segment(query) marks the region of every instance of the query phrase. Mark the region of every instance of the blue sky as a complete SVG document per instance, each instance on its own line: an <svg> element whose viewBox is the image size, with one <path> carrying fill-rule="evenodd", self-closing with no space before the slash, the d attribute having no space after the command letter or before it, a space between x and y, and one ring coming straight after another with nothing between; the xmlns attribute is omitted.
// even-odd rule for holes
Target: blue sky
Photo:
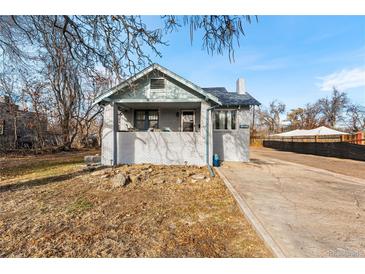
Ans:
<svg viewBox="0 0 365 274"><path fill-rule="evenodd" d="M238 77L245 78L248 91L265 106L273 99L277 99L285 103L289 109L300 106L325 96L329 96L333 85L337 86L341 91L345 91L353 102L365 105L365 16L259 16L259 22L245 25L246 36L241 39L240 46L235 49L235 62L231 63L227 55L218 55L210 56L201 47L201 41L199 36L195 37L191 46L188 29L184 29L166 36L169 46L160 48L163 58L152 58L157 62L184 77L203 87L216 86L224 86L231 91L235 91L235 82ZM159 18L148 18L147 22L154 23L159 22Z"/></svg>

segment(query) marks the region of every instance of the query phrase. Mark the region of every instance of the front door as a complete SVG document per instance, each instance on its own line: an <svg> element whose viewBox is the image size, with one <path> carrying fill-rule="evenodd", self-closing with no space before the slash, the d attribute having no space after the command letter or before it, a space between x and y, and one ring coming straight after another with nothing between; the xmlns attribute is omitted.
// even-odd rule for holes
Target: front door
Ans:
<svg viewBox="0 0 365 274"><path fill-rule="evenodd" d="M191 110L184 110L183 112L182 110L181 121L181 128L183 132L193 132L195 127L195 111Z"/></svg>

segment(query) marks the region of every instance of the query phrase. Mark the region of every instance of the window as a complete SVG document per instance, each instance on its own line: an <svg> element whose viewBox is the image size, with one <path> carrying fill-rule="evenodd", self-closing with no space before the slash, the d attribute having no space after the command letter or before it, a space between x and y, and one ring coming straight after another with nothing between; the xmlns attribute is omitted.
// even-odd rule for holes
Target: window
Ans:
<svg viewBox="0 0 365 274"><path fill-rule="evenodd" d="M0 135L4 135L4 127L5 121L4 120L0 120Z"/></svg>
<svg viewBox="0 0 365 274"><path fill-rule="evenodd" d="M144 131L148 130L150 128L154 128L154 129L158 128L159 116L159 114L157 110L136 110L135 113L135 120L134 127L139 130Z"/></svg>
<svg viewBox="0 0 365 274"><path fill-rule="evenodd" d="M150 79L150 89L164 89L165 87L165 79L161 78L156 78L154 79Z"/></svg>
<svg viewBox="0 0 365 274"><path fill-rule="evenodd" d="M195 112L193 111L182 111L181 120L181 127L183 132L192 132L194 131L195 119Z"/></svg>
<svg viewBox="0 0 365 274"><path fill-rule="evenodd" d="M236 110L216 110L214 113L214 129L219 130L235 130L236 128Z"/></svg>

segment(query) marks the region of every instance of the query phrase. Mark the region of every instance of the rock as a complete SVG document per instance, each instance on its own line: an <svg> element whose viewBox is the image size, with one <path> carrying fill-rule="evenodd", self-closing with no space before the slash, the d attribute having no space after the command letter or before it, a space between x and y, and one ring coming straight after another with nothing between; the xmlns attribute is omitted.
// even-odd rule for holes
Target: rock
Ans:
<svg viewBox="0 0 365 274"><path fill-rule="evenodd" d="M150 168L149 167L148 172L152 172L153 170L154 169Z"/></svg>
<svg viewBox="0 0 365 274"><path fill-rule="evenodd" d="M209 177L205 179L206 182L210 182L211 178L210 179Z"/></svg>
<svg viewBox="0 0 365 274"><path fill-rule="evenodd" d="M129 177L124 175L125 174L119 173L112 178L111 183L112 181L112 186L113 188L122 187L126 186L129 182Z"/></svg>
<svg viewBox="0 0 365 274"><path fill-rule="evenodd" d="M96 170L96 167L88 165L87 166L83 168L83 171L87 172L91 172Z"/></svg>
<svg viewBox="0 0 365 274"><path fill-rule="evenodd" d="M96 164L100 164L101 162L101 156L97 155L92 155L94 156L85 156L84 158L84 162L88 165Z"/></svg>
<svg viewBox="0 0 365 274"><path fill-rule="evenodd" d="M101 178L102 178L102 179L111 177L111 174L107 173L99 177Z"/></svg>
<svg viewBox="0 0 365 274"><path fill-rule="evenodd" d="M99 170L104 168L103 166L96 164L92 164L94 165L88 165L83 168L83 171L86 172L91 172Z"/></svg>
<svg viewBox="0 0 365 274"><path fill-rule="evenodd" d="M196 181L201 180L202 180L206 178L204 174L195 174L191 176L193 180L198 180Z"/></svg>
<svg viewBox="0 0 365 274"><path fill-rule="evenodd" d="M129 176L131 183L135 183L139 182L141 178L140 177L139 175L131 175Z"/></svg>
<svg viewBox="0 0 365 274"><path fill-rule="evenodd" d="M106 174L110 172L109 170L105 170L101 169L99 170L94 172L93 171L92 176L98 177L102 177L101 176Z"/></svg>
<svg viewBox="0 0 365 274"><path fill-rule="evenodd" d="M153 179L153 183L156 184L160 184L165 183L165 180L163 179L158 179L160 178L156 179Z"/></svg>
<svg viewBox="0 0 365 274"><path fill-rule="evenodd" d="M184 181L180 178L177 178L176 183L178 184L180 184Z"/></svg>

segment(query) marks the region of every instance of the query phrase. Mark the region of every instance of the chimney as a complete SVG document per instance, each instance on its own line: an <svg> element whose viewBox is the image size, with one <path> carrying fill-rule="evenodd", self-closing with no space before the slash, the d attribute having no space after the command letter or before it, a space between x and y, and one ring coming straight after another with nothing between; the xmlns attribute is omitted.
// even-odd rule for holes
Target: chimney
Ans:
<svg viewBox="0 0 365 274"><path fill-rule="evenodd" d="M245 82L244 78L238 78L236 82L236 90L237 94L245 94L246 92Z"/></svg>

